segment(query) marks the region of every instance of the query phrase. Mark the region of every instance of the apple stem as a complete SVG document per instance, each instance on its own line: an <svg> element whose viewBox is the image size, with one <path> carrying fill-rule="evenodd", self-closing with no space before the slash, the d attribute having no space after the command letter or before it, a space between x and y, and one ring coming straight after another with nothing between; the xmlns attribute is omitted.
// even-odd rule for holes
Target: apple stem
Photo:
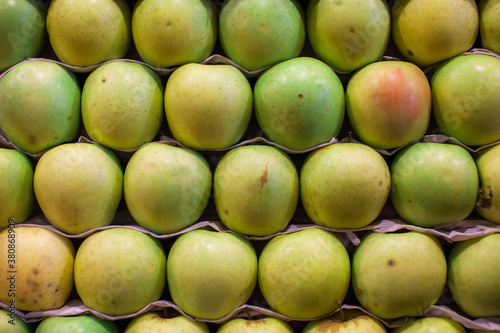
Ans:
<svg viewBox="0 0 500 333"><path fill-rule="evenodd" d="M341 321L344 322L345 320L345 318L343 310L341 301L337 300L337 302L339 309L341 317Z"/></svg>

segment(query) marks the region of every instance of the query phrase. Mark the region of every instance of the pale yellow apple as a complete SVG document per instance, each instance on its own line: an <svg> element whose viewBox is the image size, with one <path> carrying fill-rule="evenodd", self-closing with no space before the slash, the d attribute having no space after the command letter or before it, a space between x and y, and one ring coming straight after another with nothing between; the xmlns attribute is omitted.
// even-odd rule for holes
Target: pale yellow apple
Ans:
<svg viewBox="0 0 500 333"><path fill-rule="evenodd" d="M407 321L403 326L398 327L391 330L392 333L419 333L423 332L434 333L466 333L465 328L459 322L452 319L448 317L424 317L422 318L412 318Z"/></svg>
<svg viewBox="0 0 500 333"><path fill-rule="evenodd" d="M75 254L75 248L70 239L60 235L46 228L33 226L27 227L10 227L0 232L0 250L4 255L0 255L0 267L4 268L0 272L0 301L14 305L16 309L24 311L40 311L57 309L64 305L71 293L74 283L73 269Z"/></svg>
<svg viewBox="0 0 500 333"><path fill-rule="evenodd" d="M253 96L252 89L248 80L237 68L231 65L208 65L192 63L181 66L175 70L168 79L165 90L165 109L168 125L175 139L185 146L190 148L223 149L237 143L243 135L249 123L252 112L253 102Z"/></svg>
<svg viewBox="0 0 500 333"><path fill-rule="evenodd" d="M384 326L376 319L367 315L360 315L343 322L341 321L330 319L322 319L310 322L301 333L318 333L325 332L348 333L356 333L360 332L369 333L383 333L387 332Z"/></svg>
<svg viewBox="0 0 500 333"><path fill-rule="evenodd" d="M217 15L215 6L212 0L189 0L185 1L169 0L140 0L136 2L132 17L132 33L135 46L143 61L153 66L162 68L191 63L199 63L206 59L212 52L217 38Z"/></svg>
<svg viewBox="0 0 500 333"><path fill-rule="evenodd" d="M392 7L392 36L397 47L406 59L420 66L424 67L452 57L469 50L475 42L479 28L479 18L477 6L475 0L422 0L418 1L404 0L396 0Z"/></svg>
<svg viewBox="0 0 500 333"><path fill-rule="evenodd" d="M64 63L75 66L91 66L108 60L122 58L127 52L132 40L131 27L131 15L129 6L126 0L53 0L49 5L46 22L50 43L57 57Z"/></svg>
<svg viewBox="0 0 500 333"><path fill-rule="evenodd" d="M201 321L195 321L185 316L181 315L173 317L164 317L160 312L147 312L135 317L127 326L124 333L142 333L146 332L153 333L160 333L164 332L173 333L210 333L206 323Z"/></svg>
<svg viewBox="0 0 500 333"><path fill-rule="evenodd" d="M479 27L481 39L481 46L485 48L498 54L500 54L500 0L478 0L479 18Z"/></svg>
<svg viewBox="0 0 500 333"><path fill-rule="evenodd" d="M292 333L294 332L290 325L286 322L278 318L272 317L265 317L261 319L252 319L234 318L229 320L224 323L218 328L217 333L285 333Z"/></svg>

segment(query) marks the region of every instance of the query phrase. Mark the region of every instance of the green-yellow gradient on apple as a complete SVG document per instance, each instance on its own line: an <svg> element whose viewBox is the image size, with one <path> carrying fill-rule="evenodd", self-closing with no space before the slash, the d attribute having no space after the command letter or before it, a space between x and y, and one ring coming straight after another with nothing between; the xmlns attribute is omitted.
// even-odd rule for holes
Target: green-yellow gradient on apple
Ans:
<svg viewBox="0 0 500 333"><path fill-rule="evenodd" d="M28 58L35 58L40 54L47 38L45 22L46 14L46 10L42 1L32 0L2 0L0 3L0 31L2 31L2 37L0 40L0 72Z"/></svg>
<svg viewBox="0 0 500 333"><path fill-rule="evenodd" d="M158 74L143 64L127 61L113 61L100 66L87 77L82 90L82 96L81 111L83 124L90 138L96 142L110 148L123 150L134 149L145 143L152 141L156 136L162 124L164 115L164 86Z"/></svg>
<svg viewBox="0 0 500 333"><path fill-rule="evenodd" d="M500 172L500 145L495 145L482 151L475 157L475 160L479 176L480 186L480 200L474 209L485 219L494 223L500 224L500 198L495 194L500 193L500 175L497 174Z"/></svg>
<svg viewBox="0 0 500 333"><path fill-rule="evenodd" d="M165 287L166 263L166 255L163 247L159 240L147 234L137 230L125 227L117 227L96 232L85 238L78 249L75 260L75 283L76 289L82 301L87 307L111 316L129 315L137 312L152 302L159 300Z"/></svg>
<svg viewBox="0 0 500 333"><path fill-rule="evenodd" d="M479 54L468 54L455 57L441 64L433 74L430 82L432 94L432 110L434 118L438 126L445 135L452 136L467 146L479 146L489 144L500 140L500 115L498 111L498 105L500 105L500 59L494 56Z"/></svg>
<svg viewBox="0 0 500 333"><path fill-rule="evenodd" d="M214 198L218 215L225 226L236 232L248 235L261 236L266 236L282 231L289 223L296 209L299 196L299 176L294 164L289 156L275 147L262 145L248 145L232 149L218 162L214 174Z"/></svg>
<svg viewBox="0 0 500 333"><path fill-rule="evenodd" d="M123 172L120 164L115 154L110 150L95 144L83 143L69 143L55 147L43 154L35 167L34 180L34 189L36 198L44 215L55 228L69 234L78 234L99 227L111 224L122 198L123 178Z"/></svg>
<svg viewBox="0 0 500 333"><path fill-rule="evenodd" d="M478 197L479 181L477 167L471 154L463 147L456 144L421 142L409 146L397 152L390 167L391 173L391 188L390 195L393 205L400 216L405 222L422 227L430 228L440 224L458 222L467 218L474 209Z"/></svg>
<svg viewBox="0 0 500 333"><path fill-rule="evenodd" d="M379 61L365 66L353 74L346 87L346 112L355 134L359 137L360 141L377 149L388 149L397 148L421 139L426 132L431 118L431 90L427 77L421 69L412 63L404 61Z"/></svg>
<svg viewBox="0 0 500 333"><path fill-rule="evenodd" d="M147 312L134 317L132 320L127 326L124 333L142 333L146 332L157 333L163 332L176 333L210 333L206 323L201 321L195 321L183 315L179 315L172 317L165 317L161 312Z"/></svg>
<svg viewBox="0 0 500 333"><path fill-rule="evenodd" d="M26 221L30 216L34 208L35 198L33 186L34 166L30 159L23 153L17 150L13 149L0 148L0 201L2 204L0 207L0 228L4 228L13 223L21 223Z"/></svg>
<svg viewBox="0 0 500 333"><path fill-rule="evenodd" d="M446 283L447 265L445 254L437 238L431 235L413 231L398 233L384 233L372 232L363 237L352 257L352 285L356 296L362 307L374 315L382 319L392 319L412 315L420 315L437 302L443 291Z"/></svg>
<svg viewBox="0 0 500 333"><path fill-rule="evenodd" d="M13 68L0 79L0 126L9 140L18 148L25 152L34 154L39 153L57 145L73 140L77 135L80 125L80 109L81 95L79 82L73 73L56 63L46 60L36 60L22 63Z"/></svg>
<svg viewBox="0 0 500 333"><path fill-rule="evenodd" d="M492 233L494 234L483 235L455 243L448 257L448 286L452 296L458 306L469 316L475 318L500 316L500 280L497 278L500 271L500 233Z"/></svg>
<svg viewBox="0 0 500 333"><path fill-rule="evenodd" d="M479 13L479 31L481 39L481 46L484 48L494 52L500 54L500 0L480 0L477 1Z"/></svg>
<svg viewBox="0 0 500 333"><path fill-rule="evenodd" d="M6 268L0 271L0 301L6 304L11 304L11 300L15 301L15 310L28 311L42 311L59 309L67 302L74 285L74 270L75 248L70 239L41 226L22 226L24 227L7 228L0 232L0 249L5 255L0 256L0 266Z"/></svg>
<svg viewBox="0 0 500 333"><path fill-rule="evenodd" d="M324 332L347 333L356 333L360 332L371 333L386 333L387 331L385 327L375 318L365 314L362 314L343 321L329 318L321 319L309 322L301 333L320 333Z"/></svg>
<svg viewBox="0 0 500 333"><path fill-rule="evenodd" d="M279 235L271 239L265 246L259 258L258 282L261 292L271 308L279 313L292 318L303 319L313 319L330 313L337 309L346 296L350 279L350 260L346 249L341 241L334 233L318 228L308 228L288 234Z"/></svg>
<svg viewBox="0 0 500 333"><path fill-rule="evenodd" d="M423 332L446 333L467 333L463 325L449 317L425 317L421 318L410 318L404 325L395 328L390 331L396 333L418 333Z"/></svg>
<svg viewBox="0 0 500 333"><path fill-rule="evenodd" d="M251 71L260 69L299 56L305 43L306 35L305 19L303 10L298 0L275 0L271 1L249 0L225 0L220 10L219 17L219 37L222 48L227 56L237 64L247 70Z"/></svg>
<svg viewBox="0 0 500 333"><path fill-rule="evenodd" d="M183 234L176 239L170 250L167 260L167 283L173 302L177 305L187 314L196 318L212 320L224 317L247 301L255 288L257 279L257 257L256 252L251 242L237 234L198 229Z"/></svg>
<svg viewBox="0 0 500 333"><path fill-rule="evenodd" d="M185 1L167 0L138 0L135 5L132 15L132 35L135 46L142 60L152 66L162 68L181 65L189 63L200 63L209 56L214 48L217 38L217 11L212 0L189 0Z"/></svg>
<svg viewBox="0 0 500 333"><path fill-rule="evenodd" d="M390 36L390 10L385 0L349 0L341 1L313 0L308 3L306 19L308 38L311 45L318 57L339 72L351 72L379 59L384 55Z"/></svg>
<svg viewBox="0 0 500 333"><path fill-rule="evenodd" d="M36 323L27 323L22 319L12 310L7 310L2 308L0 311L0 332L19 333L34 333L36 328Z"/></svg>
<svg viewBox="0 0 500 333"><path fill-rule="evenodd" d="M475 0L423 0L419 1L405 0L396 0L391 9L391 16L392 38L403 57L421 67L425 67L453 57L471 49L475 42L479 31L479 17L477 5Z"/></svg>
<svg viewBox="0 0 500 333"><path fill-rule="evenodd" d="M229 320L225 322L218 328L217 333L233 333L237 332L246 333L269 333L267 332L276 333L292 333L294 332L291 326L287 322L283 320L278 318L265 316L261 319L256 319L234 318Z"/></svg>
<svg viewBox="0 0 500 333"><path fill-rule="evenodd" d="M93 315L87 315L61 316L55 316L45 317L38 325L35 333L66 333L70 332L87 333L120 333L118 326L115 322L98 318Z"/></svg>
<svg viewBox="0 0 500 333"><path fill-rule="evenodd" d="M256 118L263 132L270 140L287 148L297 150L307 149L323 143L328 142L338 135L343 123L345 111L345 100L344 89L340 80L333 70L320 60L308 57L299 57L276 64L262 74L257 80L254 87L254 109Z"/></svg>
<svg viewBox="0 0 500 333"><path fill-rule="evenodd" d="M253 93L248 79L235 66L222 64L210 65L192 63L181 66L173 72L166 83L164 103L167 122L174 138L187 148L223 149L235 144L241 139L249 124L253 106Z"/></svg>
<svg viewBox="0 0 500 333"><path fill-rule="evenodd" d="M301 201L308 216L314 223L331 228L361 228L373 222L381 212L389 196L391 180L389 168L385 160L380 153L368 146L360 143L337 143L318 149L309 154L301 168L300 177L300 189Z"/></svg>
<svg viewBox="0 0 500 333"><path fill-rule="evenodd" d="M52 0L48 8L46 21L47 31L50 43L56 55L63 63L75 66L83 67L95 65L105 61L124 57L128 50L132 40L131 25L131 10L126 0L74 0L70 1L64 0Z"/></svg>
<svg viewBox="0 0 500 333"><path fill-rule="evenodd" d="M127 207L135 221L140 225L149 230L159 234L166 234L179 231L193 224L199 219L208 203L212 186L212 172L205 158L200 154L190 149L171 146L157 142L153 142L138 149L129 160L124 173L124 196Z"/></svg>

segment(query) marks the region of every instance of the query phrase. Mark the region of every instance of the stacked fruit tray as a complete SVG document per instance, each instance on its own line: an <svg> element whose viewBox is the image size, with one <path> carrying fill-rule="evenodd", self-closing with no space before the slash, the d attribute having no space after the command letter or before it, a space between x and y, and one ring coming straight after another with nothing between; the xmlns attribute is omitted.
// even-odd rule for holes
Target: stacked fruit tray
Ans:
<svg viewBox="0 0 500 333"><path fill-rule="evenodd" d="M449 332L500 331L500 177L500 0L295 1L287 0L172 1L78 0L68 1L0 0L0 119L0 332L68 332L68 324L93 332L144 332L148 326L159 331L181 327L187 332L313 332L364 326L363 332L427 332L436 327Z"/></svg>

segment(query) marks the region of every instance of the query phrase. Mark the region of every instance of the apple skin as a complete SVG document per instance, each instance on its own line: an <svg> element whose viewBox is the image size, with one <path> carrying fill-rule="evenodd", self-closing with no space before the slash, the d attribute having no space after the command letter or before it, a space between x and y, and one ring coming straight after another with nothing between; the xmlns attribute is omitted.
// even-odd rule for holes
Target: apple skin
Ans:
<svg viewBox="0 0 500 333"><path fill-rule="evenodd" d="M96 142L113 149L134 149L145 143L153 140L157 134L162 124L164 113L164 89L163 84L158 74L149 68L141 64L127 61L114 61L100 66L88 76L83 87L81 109L83 124L90 138Z"/></svg>
<svg viewBox="0 0 500 333"><path fill-rule="evenodd" d="M393 319L404 316L422 314L429 307L435 304L441 295L446 283L447 264L445 255L438 240L434 236L412 231L402 233L380 233L372 232L367 234L356 249L352 258L352 283L355 294L361 305L372 314L383 319Z"/></svg>
<svg viewBox="0 0 500 333"><path fill-rule="evenodd" d="M177 232L193 224L199 219L208 203L212 186L212 173L209 165L202 155L189 149L171 146L156 142L152 142L138 149L129 160L124 173L124 196L127 207L135 221L140 225L149 230L159 234L167 234Z"/></svg>
<svg viewBox="0 0 500 333"><path fill-rule="evenodd" d="M381 61L369 64L354 73L346 86L346 112L353 129L362 142L376 149L388 149L400 147L422 138L428 127L431 115L431 92L429 83L423 71L412 63L403 61Z"/></svg>
<svg viewBox="0 0 500 333"><path fill-rule="evenodd" d="M393 333L418 333L422 332L437 333L466 333L465 328L458 322L448 317L426 317L422 318L412 318L408 321L402 326L395 328L390 331Z"/></svg>
<svg viewBox="0 0 500 333"><path fill-rule="evenodd" d="M481 54L469 54L456 57L441 64L434 73L431 79L432 103L432 111L438 127L447 135L454 137L465 145L472 146L486 145L500 140L500 116L497 108L500 103L500 59L493 56Z"/></svg>
<svg viewBox="0 0 500 333"><path fill-rule="evenodd" d="M18 316L14 313L12 313L7 310L2 308L0 311L0 332L17 333L35 333L35 324L31 323L26 323Z"/></svg>
<svg viewBox="0 0 500 333"><path fill-rule="evenodd" d="M193 63L200 63L210 55L215 45L217 37L217 13L214 3L210 0L191 0L182 2L171 0L164 1L154 0L140 0L136 2L132 16L132 21L131 25L134 44L142 60L152 66L162 68Z"/></svg>
<svg viewBox="0 0 500 333"><path fill-rule="evenodd" d="M405 222L422 227L430 228L439 224L457 222L465 219L473 211L478 197L479 183L478 171L474 160L467 150L458 145L442 143L433 143L423 142L414 144L398 152L391 165L391 189L390 196L397 212Z"/></svg>
<svg viewBox="0 0 500 333"><path fill-rule="evenodd" d="M173 333L209 333L208 325L204 322L191 320L187 317L180 315L175 317L167 318L162 317L160 313L151 312L147 312L136 317L128 324L124 332L125 333L141 333L145 332L156 333L166 332Z"/></svg>
<svg viewBox="0 0 500 333"><path fill-rule="evenodd" d="M192 63L181 66L173 72L166 83L164 104L167 121L175 139L188 148L223 149L235 144L240 140L248 126L253 108L253 93L248 79L235 67L231 65L208 65Z"/></svg>
<svg viewBox="0 0 500 333"><path fill-rule="evenodd" d="M257 256L252 244L246 239L236 234L197 229L183 234L176 239L170 250L167 260L167 282L173 302L181 308L186 314L203 319L219 319L245 303L249 298L255 288L257 279Z"/></svg>
<svg viewBox="0 0 500 333"><path fill-rule="evenodd" d="M448 284L452 297L460 308L468 315L474 318L496 316L500 316L500 280L497 278L500 271L500 233L496 233L472 238L468 240L455 243L448 257Z"/></svg>
<svg viewBox="0 0 500 333"><path fill-rule="evenodd" d="M139 311L150 303L160 299L165 285L166 265L166 255L163 247L159 240L145 233L134 229L123 227L117 227L96 232L85 238L76 253L74 274L76 290L85 306L111 316L129 315Z"/></svg>
<svg viewBox="0 0 500 333"><path fill-rule="evenodd" d="M56 55L63 63L75 66L85 67L98 64L108 60L117 59L124 57L129 48L132 39L131 28L131 13L130 8L126 0L104 0L100 1L88 0L75 0L71 1L61 0L54 0L50 3L47 13L46 23L48 36L52 47Z"/></svg>
<svg viewBox="0 0 500 333"><path fill-rule="evenodd" d="M500 0L480 0L477 2L479 14L479 31L481 39L481 46L486 49L490 50L500 55Z"/></svg>
<svg viewBox="0 0 500 333"><path fill-rule="evenodd" d="M101 319L92 315L76 315L78 316L58 317L60 316L44 317L38 326L35 333L66 333L70 332L87 333L118 333L120 332L116 323L115 322Z"/></svg>
<svg viewBox="0 0 500 333"><path fill-rule="evenodd" d="M76 136L80 126L80 105L81 97L80 86L74 74L58 64L50 61L37 60L22 63L12 69L0 79L0 122L0 126L10 141L19 149L28 153L39 153L57 145L73 140Z"/></svg>
<svg viewBox="0 0 500 333"><path fill-rule="evenodd" d="M2 7L0 11L0 30L3 36L0 40L0 73L12 66L28 58L33 58L39 55L47 38L45 23L45 9L41 1L31 0L15 0L13 1L2 1Z"/></svg>
<svg viewBox="0 0 500 333"><path fill-rule="evenodd" d="M64 305L71 293L74 283L73 273L74 269L75 248L71 240L46 228L33 226L8 228L0 232L0 248L6 255L0 257L0 267L13 267L16 273L10 273L4 268L0 274L0 301L6 304L10 304L11 299L15 299L15 309L23 311L43 311L57 309ZM11 250L14 243L15 248L14 268L7 255L9 246ZM14 295L10 292L12 274L15 275L15 288Z"/></svg>
<svg viewBox="0 0 500 333"><path fill-rule="evenodd" d="M360 332L369 333L386 333L387 331L383 325L378 321L372 317L365 315L361 315L354 318L347 320L343 322L335 320L329 319L322 319L311 322L307 324L302 333L318 333L325 332L348 333L356 333Z"/></svg>
<svg viewBox="0 0 500 333"><path fill-rule="evenodd" d="M383 157L376 151L369 146L357 143L337 143L319 149L309 154L301 168L300 177L300 192L302 203L307 214L314 223L331 228L361 228L373 222L380 213L389 195L391 180L389 168Z"/></svg>
<svg viewBox="0 0 500 333"><path fill-rule="evenodd" d="M99 227L108 225L112 222L122 197L123 177L123 172L116 156L109 150L96 144L84 143L67 143L53 148L42 155L35 168L34 177L34 189L36 198L43 213L54 227L68 234L78 234Z"/></svg>
<svg viewBox="0 0 500 333"><path fill-rule="evenodd" d="M425 0L421 1L401 0L396 0L392 7L391 16L392 36L397 47L405 58L421 67L425 67L453 57L472 48L476 40L479 28L479 15L475 0Z"/></svg>
<svg viewBox="0 0 500 333"><path fill-rule="evenodd" d="M35 199L33 184L34 169L33 164L25 154L17 150L13 149L0 148L0 201L2 204L0 208L0 228L4 228L8 226L11 220L15 223L21 223L26 221L30 216L33 210Z"/></svg>
<svg viewBox="0 0 500 333"><path fill-rule="evenodd" d="M257 70L299 56L304 44L306 36L305 18L303 10L298 0L285 0L265 1L255 0L233 1L225 0L221 8L219 16L219 40L226 55L238 65L249 71Z"/></svg>
<svg viewBox="0 0 500 333"><path fill-rule="evenodd" d="M480 187L482 191L480 194L480 199L486 199L491 205L484 206L480 204L475 206L475 210L485 219L494 223L500 224L500 198L495 194L500 193L500 175L498 175L500 168L500 145L495 145L480 152L475 158L475 160L479 176Z"/></svg>
<svg viewBox="0 0 500 333"><path fill-rule="evenodd" d="M363 0L336 2L321 0L309 1L306 20L308 37L312 47L318 57L336 70L342 72L351 72L379 59L383 56L389 41L390 31L390 10L385 0Z"/></svg>
<svg viewBox="0 0 500 333"><path fill-rule="evenodd" d="M311 319L325 315L337 309L343 300L348 290L350 278L350 261L347 251L342 243L334 233L318 228L308 228L293 233L280 235L273 238L266 244L259 258L258 283L264 297L272 309L288 317L299 319Z"/></svg>
<svg viewBox="0 0 500 333"><path fill-rule="evenodd" d="M217 333L265 333L269 332L276 333L292 333L294 332L290 325L285 321L278 318L270 317L263 317L265 318L250 320L252 319L234 318L229 320L224 323L218 328Z"/></svg>
<svg viewBox="0 0 500 333"><path fill-rule="evenodd" d="M287 148L297 150L307 149L329 141L339 134L344 119L345 109L345 102L344 89L338 76L324 63L317 59L306 57L298 57L275 65L260 75L255 84L254 91L254 109L257 120L265 135L271 140Z"/></svg>
<svg viewBox="0 0 500 333"><path fill-rule="evenodd" d="M231 230L242 234L258 236L266 236L282 231L291 220L297 206L299 195L299 178L298 173L291 159L282 151L274 147L262 145L249 145L235 148L231 150L218 162L214 174L214 198L217 211L222 223Z"/></svg>

